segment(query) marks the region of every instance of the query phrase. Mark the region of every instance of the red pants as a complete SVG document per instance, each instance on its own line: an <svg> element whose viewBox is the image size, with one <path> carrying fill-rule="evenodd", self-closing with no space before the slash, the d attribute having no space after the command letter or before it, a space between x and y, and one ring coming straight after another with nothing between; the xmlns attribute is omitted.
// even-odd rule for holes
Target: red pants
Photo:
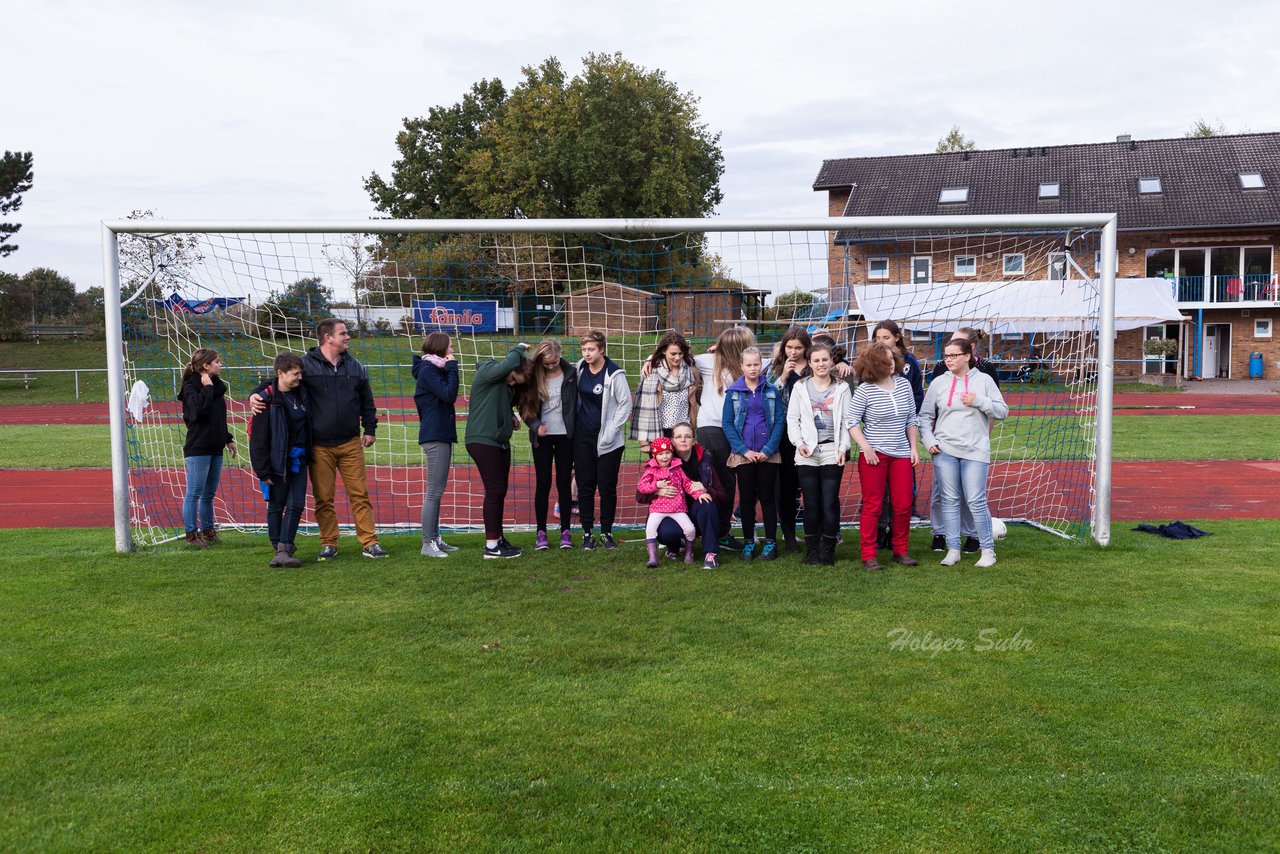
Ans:
<svg viewBox="0 0 1280 854"><path fill-rule="evenodd" d="M879 463L874 466L868 465L863 457L859 456L858 466L862 495L860 530L861 555L863 560L875 559L877 552L877 528L887 484L892 506L892 550L894 554L907 554L909 547L909 532L913 485L913 467L909 458L899 458L878 453Z"/></svg>

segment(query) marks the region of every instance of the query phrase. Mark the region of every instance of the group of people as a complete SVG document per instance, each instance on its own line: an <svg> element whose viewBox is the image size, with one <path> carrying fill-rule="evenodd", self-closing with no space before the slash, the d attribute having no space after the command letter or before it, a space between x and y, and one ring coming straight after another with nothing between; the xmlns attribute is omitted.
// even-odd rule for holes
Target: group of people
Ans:
<svg viewBox="0 0 1280 854"><path fill-rule="evenodd" d="M636 500L648 508L645 535L649 567L658 566L660 550L691 563L699 539L705 568L717 567L723 550L737 550L744 560L774 560L781 550L803 552L807 564L832 565L840 533L840 493L845 467L855 450L862 497L859 551L862 567L880 570L879 551L887 547L891 562L913 567L909 538L921 441L932 456L934 476L930 499L933 547L949 567L966 551L981 551L977 566L995 565L994 537L986 497L991 423L1008 415L992 366L974 352L984 333L962 328L948 342L927 386L896 322L882 321L852 364L830 335L790 327L767 360L748 328L730 326L704 354L694 356L681 333L667 333L643 365L634 395L622 368L608 357L605 334L592 330L580 338L580 359L568 361L556 340L516 345L504 358L481 361L472 372L463 441L483 484L484 559L518 558L523 550L506 540L503 527L516 431L526 429L534 468L533 517L537 551L553 547L547 523L553 483L559 503L559 549L575 549L572 521L577 506L582 550L617 549L613 533L623 452L629 438L648 458L638 471ZM265 495L274 566L297 566L295 537L310 475L321 538L321 560L337 556L336 473L341 471L364 555L381 558L364 471L364 449L374 442L377 420L367 370L346 352L349 336L341 320L325 320L317 328L318 345L301 357L286 352L275 359L275 379L262 383L251 395L250 454ZM440 559L457 550L440 536L440 511L456 442L460 370L448 333L431 332L412 366L425 472L421 555ZM217 539L211 512L223 447L233 450L217 353L200 349L185 370L181 393L188 430L186 523L188 543L202 548ZM802 495L804 544L796 532ZM732 536L735 508L743 539Z"/></svg>

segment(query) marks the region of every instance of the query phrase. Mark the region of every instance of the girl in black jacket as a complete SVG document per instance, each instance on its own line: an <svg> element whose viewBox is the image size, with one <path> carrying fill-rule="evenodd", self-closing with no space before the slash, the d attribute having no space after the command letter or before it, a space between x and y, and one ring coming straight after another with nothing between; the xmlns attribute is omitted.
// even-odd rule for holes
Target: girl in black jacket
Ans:
<svg viewBox="0 0 1280 854"><path fill-rule="evenodd" d="M218 541L213 515L213 502L220 480L224 449L235 455L234 440L227 425L226 383L219 377L222 365L219 353L211 349L202 348L195 351L184 369L178 397L182 404L187 435L183 448L187 482L183 505L183 518L187 545L197 548L204 548Z"/></svg>
<svg viewBox="0 0 1280 854"><path fill-rule="evenodd" d="M459 390L459 365L454 355L450 337L447 333L435 331L424 338L421 357L415 357L412 369L416 384L414 398L420 421L418 441L426 459L425 492L421 514L422 536L421 555L428 557L445 558L457 548L442 541L439 531L440 508L450 469L453 446L457 440L455 405Z"/></svg>

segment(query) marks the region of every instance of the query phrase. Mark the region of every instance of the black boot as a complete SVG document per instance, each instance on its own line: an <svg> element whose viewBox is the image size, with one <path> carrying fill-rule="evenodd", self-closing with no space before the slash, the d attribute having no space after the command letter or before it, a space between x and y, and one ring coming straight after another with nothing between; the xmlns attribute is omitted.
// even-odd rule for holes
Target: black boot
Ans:
<svg viewBox="0 0 1280 854"><path fill-rule="evenodd" d="M835 566L835 558L836 538L823 536L821 544L818 563L825 566Z"/></svg>
<svg viewBox="0 0 1280 854"><path fill-rule="evenodd" d="M821 539L820 535L810 535L806 534L805 541L806 551L802 563L808 565L816 565L820 564L820 549Z"/></svg>
<svg viewBox="0 0 1280 854"><path fill-rule="evenodd" d="M784 548L787 553L797 553L802 550L796 535L796 530L794 527L788 528L783 525L783 534L785 543Z"/></svg>

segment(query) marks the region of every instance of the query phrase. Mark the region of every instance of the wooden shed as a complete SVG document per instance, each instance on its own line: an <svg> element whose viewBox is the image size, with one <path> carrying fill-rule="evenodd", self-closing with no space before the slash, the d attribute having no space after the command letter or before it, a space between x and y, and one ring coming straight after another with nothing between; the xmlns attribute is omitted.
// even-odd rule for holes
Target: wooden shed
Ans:
<svg viewBox="0 0 1280 854"><path fill-rule="evenodd" d="M564 314L567 320L568 334L575 337L595 328L606 333L651 333L658 329L657 305L659 298L651 292L615 283L603 282L571 293L564 301Z"/></svg>
<svg viewBox="0 0 1280 854"><path fill-rule="evenodd" d="M727 288L688 286L662 289L665 296L662 327L677 330L691 338L716 338L729 325L743 321L758 321L766 292L741 287Z"/></svg>

